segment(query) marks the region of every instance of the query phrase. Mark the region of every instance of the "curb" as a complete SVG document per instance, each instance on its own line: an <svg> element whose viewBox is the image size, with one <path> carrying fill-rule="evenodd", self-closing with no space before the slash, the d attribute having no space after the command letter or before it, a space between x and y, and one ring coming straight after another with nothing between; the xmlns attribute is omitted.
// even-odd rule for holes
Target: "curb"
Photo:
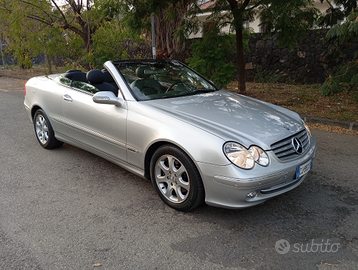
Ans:
<svg viewBox="0 0 358 270"><path fill-rule="evenodd" d="M0 77L7 77L12 78L25 80L29 80L30 78L29 77L19 76L8 75L4 75L0 74Z"/></svg>
<svg viewBox="0 0 358 270"><path fill-rule="evenodd" d="M349 121L339 120L335 120L319 117L313 116L309 116L302 114L300 114L301 117L305 122L314 124L316 123L333 126L337 126L350 130L354 130L358 131L358 122L352 121L354 122ZM21 76L3 75L0 74L0 77L6 77L18 79L28 80L31 78Z"/></svg>
<svg viewBox="0 0 358 270"><path fill-rule="evenodd" d="M319 117L303 115L302 114L300 115L303 120L308 123L318 123L326 125L334 126L338 126L349 130L354 130L358 131L358 122L352 121L354 122L349 121L339 120L335 120Z"/></svg>

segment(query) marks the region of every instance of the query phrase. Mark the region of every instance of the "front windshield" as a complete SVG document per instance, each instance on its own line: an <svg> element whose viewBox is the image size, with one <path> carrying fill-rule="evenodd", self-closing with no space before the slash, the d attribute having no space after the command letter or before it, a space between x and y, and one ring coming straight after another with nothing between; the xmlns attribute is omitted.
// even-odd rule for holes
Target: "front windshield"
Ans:
<svg viewBox="0 0 358 270"><path fill-rule="evenodd" d="M145 100L167 98L178 96L190 95L209 92L218 90L212 84L185 66L175 61L154 61L118 62L114 64L127 82L131 88L132 92L138 100Z"/></svg>

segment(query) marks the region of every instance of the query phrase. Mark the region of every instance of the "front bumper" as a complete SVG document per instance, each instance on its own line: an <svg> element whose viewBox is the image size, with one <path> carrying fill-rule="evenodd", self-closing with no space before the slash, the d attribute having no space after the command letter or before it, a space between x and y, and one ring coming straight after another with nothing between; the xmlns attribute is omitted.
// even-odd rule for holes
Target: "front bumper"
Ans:
<svg viewBox="0 0 358 270"><path fill-rule="evenodd" d="M208 205L234 209L253 206L261 203L270 198L277 196L295 188L303 182L307 175L307 173L296 180L296 173L297 167L306 163L315 157L317 146L315 139L311 136L310 148L300 158L287 162L279 161L273 153L269 152L270 158L270 165L267 167L262 167L258 165L252 170L243 170L232 164L225 166L216 166L212 164L198 164L201 171L206 194L205 200ZM257 195L250 198L246 196L250 193Z"/></svg>

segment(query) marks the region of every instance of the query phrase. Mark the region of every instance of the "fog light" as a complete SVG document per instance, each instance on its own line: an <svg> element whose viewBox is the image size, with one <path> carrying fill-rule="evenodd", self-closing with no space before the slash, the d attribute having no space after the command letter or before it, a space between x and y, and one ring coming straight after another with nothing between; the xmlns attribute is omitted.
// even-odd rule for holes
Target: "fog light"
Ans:
<svg viewBox="0 0 358 270"><path fill-rule="evenodd" d="M249 193L245 196L249 199L252 199L256 197L257 196L257 192L255 191L253 191Z"/></svg>

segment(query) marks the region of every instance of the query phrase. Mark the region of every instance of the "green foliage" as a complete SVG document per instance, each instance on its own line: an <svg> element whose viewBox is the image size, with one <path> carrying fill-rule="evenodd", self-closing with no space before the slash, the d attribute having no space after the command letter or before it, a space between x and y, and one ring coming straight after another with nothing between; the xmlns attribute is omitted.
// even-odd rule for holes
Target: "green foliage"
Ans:
<svg viewBox="0 0 358 270"><path fill-rule="evenodd" d="M342 21L351 14L352 10L355 10L357 7L357 1L355 0L320 0L321 3L325 2L329 4L329 6L327 10L322 14L320 16L317 22L317 25L321 27L331 27L337 25L341 21Z"/></svg>
<svg viewBox="0 0 358 270"><path fill-rule="evenodd" d="M303 38L312 27L316 20L319 12L313 5L314 1L300 0L292 0L288 1L276 0L265 0L259 10L261 21L260 25L264 30L265 34L270 35L275 35L277 38L279 46L288 46L291 50L297 43L297 37Z"/></svg>
<svg viewBox="0 0 358 270"><path fill-rule="evenodd" d="M192 44L190 48L192 49L192 58L186 59L190 67L211 80L216 84L221 87L226 87L228 83L232 80L235 73L236 73L236 69L234 65L229 58L230 48L234 48L234 40L232 35L219 35L217 29L212 29L204 34L202 41L197 41Z"/></svg>
<svg viewBox="0 0 358 270"><path fill-rule="evenodd" d="M336 25L330 29L327 33L325 40L326 43L331 43L333 42L337 44L341 44L352 40L356 40L358 36L358 8L356 11L351 13L343 24L339 25Z"/></svg>
<svg viewBox="0 0 358 270"><path fill-rule="evenodd" d="M94 52L88 60L94 67L101 67L105 61L110 60L115 60L126 59L129 57L126 51L122 45L122 40L126 39L129 35L128 30L123 27L118 20L112 20L114 21L104 22L99 29L98 29L93 37L94 45L93 43Z"/></svg>
<svg viewBox="0 0 358 270"><path fill-rule="evenodd" d="M327 78L321 88L322 94L326 96L329 95L333 95L344 91L345 90L352 91L356 93L355 98L358 103L358 61L353 61L343 65L338 69L334 75Z"/></svg>
<svg viewBox="0 0 358 270"><path fill-rule="evenodd" d="M240 93L245 93L245 66L243 48L245 45L246 39L240 35L245 28L243 23L250 22L260 18L261 24L260 25L264 31L264 35L276 36L280 46L288 46L291 50L296 44L299 37L303 38L307 32L311 29L319 13L318 9L314 8L314 0L288 0L284 1L280 0L216 0L209 9L210 15L206 18L205 22L200 21L198 18L199 13L208 12L199 9L197 3L190 6L188 13L189 19L182 22L180 29L177 30L176 35L182 38L187 36L191 33L197 33L199 28L196 26L201 23L211 23L212 22L220 28L229 27L232 32L237 35L236 41L238 70L238 89Z"/></svg>
<svg viewBox="0 0 358 270"><path fill-rule="evenodd" d="M103 38L112 38L111 34L116 31L109 32L107 23L115 25L115 19L117 19L121 5L118 0L107 0L87 1L86 5L83 1L74 1L70 0L58 1L20 0L16 1L8 0L0 0L0 29L10 42L8 48L17 59L20 65L27 68L31 66L33 57L43 53L49 58L58 55L62 55L66 56L70 59L74 57L78 59L74 63L70 60L69 65L76 66L82 65L88 67L98 64L97 57L101 54L95 54L93 50L93 38L98 30L105 31L110 34L106 37L104 34L98 33ZM105 41L98 41L97 44L103 54L106 51L102 48ZM112 47L108 51L113 52Z"/></svg>
<svg viewBox="0 0 358 270"><path fill-rule="evenodd" d="M358 60L356 60L358 52L356 52L354 59L350 62L344 64L338 68L336 72L328 77L322 86L321 89L323 95L333 95L341 92L345 90L356 92L355 98L358 103ZM325 42L331 44L337 43L337 48L346 42L353 41L358 39L358 10L351 13L343 24L339 25L336 25L329 30L326 35Z"/></svg>

